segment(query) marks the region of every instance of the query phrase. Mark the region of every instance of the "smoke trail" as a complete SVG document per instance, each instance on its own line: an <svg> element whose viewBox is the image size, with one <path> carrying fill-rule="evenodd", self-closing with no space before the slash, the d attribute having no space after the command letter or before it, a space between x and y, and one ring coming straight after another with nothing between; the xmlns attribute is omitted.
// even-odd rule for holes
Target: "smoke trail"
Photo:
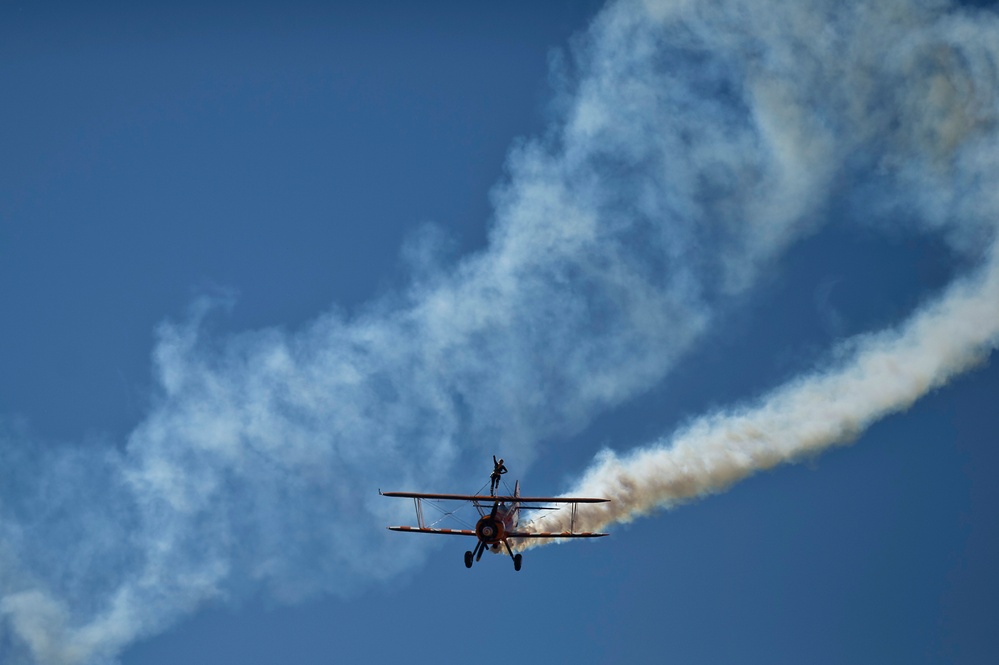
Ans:
<svg viewBox="0 0 999 665"><path fill-rule="evenodd" d="M415 244L408 254L421 267L412 286L353 315L326 312L299 331L266 330L219 338L209 333L213 304L199 301L186 320L161 325L154 353L158 389L153 407L122 448L101 440L52 449L36 445L28 429L6 426L0 433L0 651L5 662L107 663L131 641L158 631L207 602L233 600L260 589L288 602L389 577L419 561L431 542L412 542L403 556L381 527L399 507L378 500L373 488L453 480L496 448L525 465L538 441L569 437L598 414L655 385L709 326L717 310L749 294L756 278L796 240L825 223L852 222L941 233L965 257L992 243L997 215L996 58L999 30L992 14L967 15L943 3L902 0L870 2L622 2L606 8L580 42L562 94L564 117L549 135L512 151L486 250L449 267L438 266L427 246ZM782 422L779 416L815 392L862 380L859 368L804 381L732 422L720 415L689 431L720 432L707 481L675 475L670 496L649 499L649 506L720 488L748 470L803 453L799 445L846 438L881 413L897 410L987 349L994 336L995 272L992 262L981 277L954 285L947 296L897 333L858 342L856 364L884 362L896 351L920 361L891 371L895 387L877 409L825 419ZM782 433L777 453L751 443L725 463L724 423L737 422ZM960 341L933 363L931 349ZM695 455L689 469L707 465Z"/></svg>
<svg viewBox="0 0 999 665"><path fill-rule="evenodd" d="M704 416L663 441L620 457L606 450L568 494L610 497L612 503L580 506L574 522L577 530L592 531L726 488L752 473L850 441L877 419L908 408L914 401L986 357L999 345L999 247L994 242L999 221L999 198L994 189L980 183L999 181L997 151L999 28L994 15L976 15L977 24L958 14L939 13L944 3L889 3L878 6L856 4L840 11L816 12L818 3L791 9L772 25L755 23L752 9L741 15L751 26L726 30L725 23L735 12L711 15L718 5L692 7L667 3L660 6L666 19L722 41L761 37L774 30L784 32L776 55L778 80L760 79L751 82L764 129L780 118L799 124L821 116L824 124L841 125L837 135L852 145L845 151L869 150L893 176L870 186L857 183L871 217L903 214L948 234L954 246L967 250L976 242L986 250L977 274L956 281L940 298L919 311L898 329L860 337L838 349L837 357L852 356L847 363L792 382L753 406ZM567 509L537 517L532 527L543 532L569 528ZM800 150L797 134L787 132L774 142L777 150ZM762 251L781 249L772 239L764 239ZM780 60L808 54L804 64ZM521 542L523 549L547 543L543 541ZM832 25L855 34L836 33Z"/></svg>
<svg viewBox="0 0 999 665"><path fill-rule="evenodd" d="M999 263L995 249L981 274L952 285L940 300L928 306L899 329L856 339L851 360L839 368L794 381L751 407L709 415L696 421L671 438L621 458L608 451L603 454L569 494L609 497L612 503L579 506L574 521L576 530L599 531L614 523L628 522L659 507L668 507L702 495L720 491L755 472L819 452L831 445L849 443L876 419L908 408L920 397L987 357L999 344ZM534 521L535 530L558 532L569 528L567 511L555 511ZM526 541L521 548L544 544L540 541Z"/></svg>
<svg viewBox="0 0 999 665"><path fill-rule="evenodd" d="M751 406L704 416L666 439L621 457L605 450L569 494L605 496L614 500L608 504L580 506L575 523L577 530L595 530L723 489L757 471L812 454L832 445L848 443L875 420L909 407L914 401L989 355L999 342L999 248L993 243L999 223L999 195L981 182L999 182L997 125L999 26L994 15L980 14L974 18L942 12L944 3L899 3L817 10L821 3L798 6L765 25L754 20L757 11L731 12L733 2L693 7L666 3L660 6L667 23L679 24L722 43L785 34L771 43L773 62L751 64L779 77L751 82L764 131L779 118L820 132L831 123L852 150L868 151L892 177L856 186L871 217L905 215L948 234L955 247L966 249L976 242L988 249L976 275L960 279L898 329L861 337L839 348L837 357L851 356L843 365L794 381ZM568 511L554 511L534 521L537 531L559 531L568 527ZM797 134L787 132L773 143L776 150L801 150ZM735 14L748 20L731 30L725 24ZM772 239L764 239L764 248L779 249ZM520 545L528 548L546 543L532 540ZM713 15L723 5L728 11Z"/></svg>

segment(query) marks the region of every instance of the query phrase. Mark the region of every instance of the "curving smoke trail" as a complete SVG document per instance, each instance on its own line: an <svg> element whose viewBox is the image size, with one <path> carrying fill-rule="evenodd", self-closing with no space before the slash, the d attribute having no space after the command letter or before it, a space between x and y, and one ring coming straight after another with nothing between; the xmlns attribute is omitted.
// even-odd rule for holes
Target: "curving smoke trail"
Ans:
<svg viewBox="0 0 999 665"><path fill-rule="evenodd" d="M814 454L829 446L848 443L878 418L907 409L916 400L987 357L999 344L999 193L987 183L999 182L999 26L994 14L952 12L950 4L896 2L873 5L855 3L843 8L816 2L777 11L775 21L767 11L730 12L739 2L696 6L670 2L660 7L665 24L678 32L710 36L707 40L726 44L758 42L750 60L747 87L763 135L774 129L774 150L801 151L803 136L776 125L781 118L820 134L833 128L844 144L838 151L847 164L862 152L892 177L876 180L881 193L857 182L873 217L889 208L948 234L955 247L966 250L978 239L978 267L895 329L859 337L837 348L838 365L796 380L751 405L703 416L667 438L621 457L605 450L568 494L611 497L611 504L580 505L574 521L577 530L593 531L721 490L757 471ZM558 510L535 519L533 527L543 532L568 529L568 510ZM522 549L557 541L522 541Z"/></svg>
<svg viewBox="0 0 999 665"><path fill-rule="evenodd" d="M289 603L316 593L340 593L419 563L430 542L413 542L405 558L381 527L399 507L379 501L373 489L460 476L499 445L522 464L539 441L568 438L595 416L654 386L710 326L717 311L751 294L755 279L796 241L826 223L858 223L899 232L935 232L978 268L896 331L856 340L851 362L781 390L755 408L706 418L663 445L618 460L607 455L580 487L617 500L589 519L603 524L724 487L751 472L851 438L873 419L898 410L987 353L995 343L998 300L994 246L999 209L999 63L999 22L994 15L933 0L676 1L612 3L579 41L561 93L563 116L550 135L515 148L499 191L488 248L450 267L438 266L430 241L407 250L418 274L408 291L385 298L355 316L325 312L300 331L263 330L217 339L205 329L213 305L197 302L188 320L162 324L153 356L159 385L151 410L122 447L98 441L58 448L35 445L29 432L7 425L0 432L0 657L4 662L67 665L111 662L130 642L159 631L205 603L232 600L261 589Z"/></svg>

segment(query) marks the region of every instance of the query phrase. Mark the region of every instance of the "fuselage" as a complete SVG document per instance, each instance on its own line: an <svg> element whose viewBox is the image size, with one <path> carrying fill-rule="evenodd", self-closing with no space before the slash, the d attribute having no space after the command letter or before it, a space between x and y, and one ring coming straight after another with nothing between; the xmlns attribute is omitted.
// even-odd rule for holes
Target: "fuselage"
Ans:
<svg viewBox="0 0 999 665"><path fill-rule="evenodd" d="M494 516L490 514L485 515L478 520L475 529L476 535L480 541L493 548L497 548L502 541L506 539L506 534L516 529L519 519L519 503L509 504L501 503L496 509Z"/></svg>
<svg viewBox="0 0 999 665"><path fill-rule="evenodd" d="M508 532L516 531L519 521L520 501L515 501L508 503L504 501L499 503L494 510L482 516L476 524L475 533L481 543L495 551L499 550L501 543L505 541ZM515 482L514 497L520 497L519 481Z"/></svg>

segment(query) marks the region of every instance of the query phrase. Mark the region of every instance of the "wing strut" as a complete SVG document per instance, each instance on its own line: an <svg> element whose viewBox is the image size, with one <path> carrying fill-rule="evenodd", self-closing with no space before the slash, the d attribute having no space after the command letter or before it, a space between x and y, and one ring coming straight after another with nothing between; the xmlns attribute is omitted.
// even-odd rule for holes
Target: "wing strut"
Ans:
<svg viewBox="0 0 999 665"><path fill-rule="evenodd" d="M424 522L422 507L422 503L421 498L414 497L414 501L417 520L418 525L420 529L426 528Z"/></svg>

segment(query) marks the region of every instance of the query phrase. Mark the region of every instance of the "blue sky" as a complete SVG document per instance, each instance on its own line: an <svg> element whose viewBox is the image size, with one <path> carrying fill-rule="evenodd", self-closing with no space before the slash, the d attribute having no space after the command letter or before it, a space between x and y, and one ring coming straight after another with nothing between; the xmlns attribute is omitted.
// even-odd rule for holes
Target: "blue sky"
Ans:
<svg viewBox="0 0 999 665"><path fill-rule="evenodd" d="M5 312L0 360L0 657L6 662L96 663L453 662L511 652L528 662L985 663L999 654L995 450L995 301L986 296L959 316L934 316L934 304L961 295L947 286L987 273L995 236L997 16L971 5L920 8L917 2L830 4L818 0L789 7L737 3L541 3L325 6L305 4L124 7L11 4L0 10L0 301ZM726 427L817 376L837 378L880 342L902 358L891 332L905 330L925 311L944 331L912 362L861 373L863 416L843 416L840 399L821 397L777 431L724 439L733 459L766 459L740 444L789 445L794 464L749 463L728 474L712 472L704 437L693 436L695 500L675 480L651 495L653 514L609 527L611 538L530 550L518 574L505 558L489 557L469 572L460 562L467 543L386 532L383 525L409 520L409 504L377 497L377 489L468 492L484 484L495 452L532 494L572 491L610 448L627 465L631 451L674 451L706 422ZM801 451L797 426L860 420L857 435L816 435L818 451ZM912 374L951 344L976 353L977 364Z"/></svg>

